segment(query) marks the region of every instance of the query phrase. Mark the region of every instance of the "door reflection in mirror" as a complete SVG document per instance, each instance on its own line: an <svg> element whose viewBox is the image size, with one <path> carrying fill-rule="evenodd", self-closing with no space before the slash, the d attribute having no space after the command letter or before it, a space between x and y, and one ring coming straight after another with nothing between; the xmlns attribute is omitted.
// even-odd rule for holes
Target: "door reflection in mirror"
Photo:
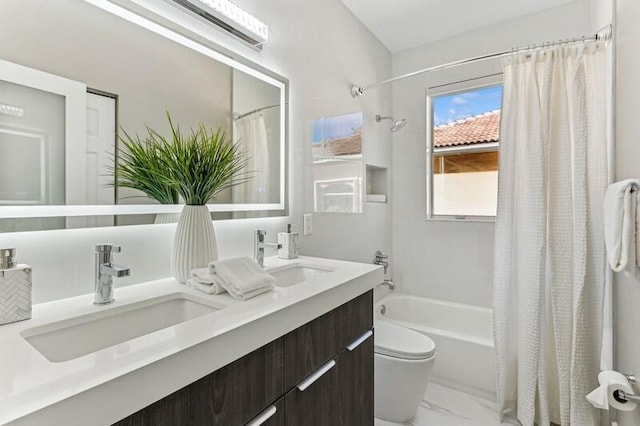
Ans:
<svg viewBox="0 0 640 426"><path fill-rule="evenodd" d="M65 163L64 159L65 145L65 98L60 95L6 81L0 81L0 103L6 107L0 110L0 174L0 205L64 204L65 196Z"/></svg>

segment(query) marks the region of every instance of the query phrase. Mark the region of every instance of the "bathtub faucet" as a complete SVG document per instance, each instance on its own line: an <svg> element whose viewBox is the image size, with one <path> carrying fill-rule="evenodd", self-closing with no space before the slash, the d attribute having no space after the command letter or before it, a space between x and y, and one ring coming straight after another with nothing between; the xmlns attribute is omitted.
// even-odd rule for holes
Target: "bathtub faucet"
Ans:
<svg viewBox="0 0 640 426"><path fill-rule="evenodd" d="M382 286L386 286L392 291L394 291L396 287L394 282L390 279L384 279L384 281L380 284L378 285Z"/></svg>

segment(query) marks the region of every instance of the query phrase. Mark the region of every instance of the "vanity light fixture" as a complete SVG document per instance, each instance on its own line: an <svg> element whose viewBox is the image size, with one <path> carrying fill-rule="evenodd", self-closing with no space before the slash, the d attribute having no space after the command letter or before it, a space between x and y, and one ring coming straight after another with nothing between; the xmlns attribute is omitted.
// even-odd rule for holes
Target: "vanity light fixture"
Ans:
<svg viewBox="0 0 640 426"><path fill-rule="evenodd" d="M0 114L10 115L13 116L18 117L22 117L24 114L24 109L19 107L14 106L5 104L0 104Z"/></svg>
<svg viewBox="0 0 640 426"><path fill-rule="evenodd" d="M201 17L217 26L221 29L239 38L253 47L259 49L268 39L268 26L264 23L229 0L173 0L173 1Z"/></svg>

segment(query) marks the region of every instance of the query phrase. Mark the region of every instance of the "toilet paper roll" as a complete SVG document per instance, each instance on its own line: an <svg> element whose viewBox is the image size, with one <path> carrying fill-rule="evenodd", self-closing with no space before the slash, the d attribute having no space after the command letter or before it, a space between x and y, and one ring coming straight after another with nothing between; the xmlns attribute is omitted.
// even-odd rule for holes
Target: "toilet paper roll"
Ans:
<svg viewBox="0 0 640 426"><path fill-rule="evenodd" d="M595 407L600 409L607 410L611 407L625 411L633 410L637 404L623 399L619 392L622 391L626 394L634 394L636 393L626 377L621 373L614 371L601 371L598 376L598 381L600 386L591 392L586 396L587 400Z"/></svg>
<svg viewBox="0 0 640 426"><path fill-rule="evenodd" d="M618 391L622 391L626 394L632 395L635 393L628 381L623 375L621 380L617 380L614 382L610 382L607 386L607 396L609 407L624 411L630 411L636 408L636 403L622 399Z"/></svg>
<svg viewBox="0 0 640 426"><path fill-rule="evenodd" d="M628 383L626 376L619 372L610 370L601 371L598 375L598 381L600 385L607 386L612 383Z"/></svg>
<svg viewBox="0 0 640 426"><path fill-rule="evenodd" d="M586 396L587 400L596 408L604 410L608 410L609 408L607 396L607 388L601 385Z"/></svg>

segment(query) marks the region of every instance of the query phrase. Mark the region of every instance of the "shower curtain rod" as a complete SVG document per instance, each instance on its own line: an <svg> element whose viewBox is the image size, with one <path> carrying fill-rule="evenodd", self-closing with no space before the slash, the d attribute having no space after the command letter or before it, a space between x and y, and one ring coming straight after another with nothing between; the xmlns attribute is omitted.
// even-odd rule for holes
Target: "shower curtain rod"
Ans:
<svg viewBox="0 0 640 426"><path fill-rule="evenodd" d="M612 34L612 24L609 24L602 28L593 36L585 36L548 42L521 47L514 48L490 54L482 55L455 61L419 70L375 83L364 86L351 85L351 96L356 99L364 94L367 90L403 79L419 75L428 72L441 70L457 66L505 56L521 51L529 50L563 44L586 42L590 42L610 39Z"/></svg>
<svg viewBox="0 0 640 426"><path fill-rule="evenodd" d="M280 103L272 105L256 109L240 115L236 114L234 118L235 121L239 120L243 118L251 115L256 113L271 109L278 107L282 106L281 105ZM287 104L286 102L285 105Z"/></svg>

